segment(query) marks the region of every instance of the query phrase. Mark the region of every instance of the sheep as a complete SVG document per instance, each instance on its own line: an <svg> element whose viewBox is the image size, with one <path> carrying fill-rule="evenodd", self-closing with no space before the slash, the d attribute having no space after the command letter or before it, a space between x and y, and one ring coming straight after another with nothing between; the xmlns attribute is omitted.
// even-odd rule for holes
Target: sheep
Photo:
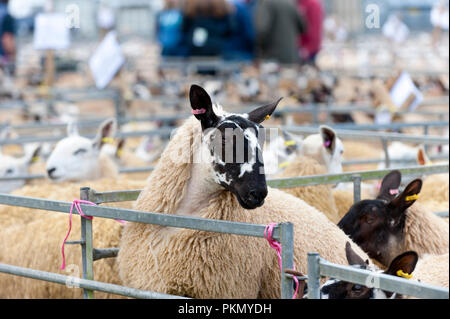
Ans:
<svg viewBox="0 0 450 319"><path fill-rule="evenodd" d="M46 211L38 211L26 208L13 206L1 206L0 211L0 239L2 243L0 247L0 262L9 264L52 272L57 272L64 275L79 276L69 271L82 269L80 249L77 245L65 245L66 270L60 270L61 260L61 244L68 230L68 215ZM38 281L14 276L0 274L0 298L81 298L82 294L81 289L70 289L65 286L42 281ZM28 185L12 194L17 195L22 195L67 201L71 201L75 198L79 198L80 187L87 186L86 182L74 183L65 182L60 184L48 184L43 190L41 185ZM118 246L123 225L113 220L98 218L94 218L93 223L94 248L109 248ZM89 182L89 186L97 191L128 190L141 189L145 186L145 181L134 181L121 178L106 178ZM94 279L115 284L120 284L117 274L115 259L104 259L94 262ZM80 235L80 223L78 217L72 216L72 232L68 240L78 240ZM104 206L131 208L133 202L106 203ZM105 298L113 297L108 294L96 293L96 297Z"/></svg>
<svg viewBox="0 0 450 319"><path fill-rule="evenodd" d="M424 283L448 288L449 276L449 254L441 255L428 255L419 260L418 254L413 251L408 251L396 256L385 271L381 271L370 266L359 256L354 252L348 243L346 246L346 252L348 261L351 266L360 269L372 270L376 272L415 280ZM375 288L343 281L336 279L329 279L320 289L321 295L321 299L395 299L409 297Z"/></svg>
<svg viewBox="0 0 450 319"><path fill-rule="evenodd" d="M424 283L449 288L449 253L439 255L426 255L421 258L418 263L413 273L413 279Z"/></svg>
<svg viewBox="0 0 450 319"><path fill-rule="evenodd" d="M306 156L314 159L320 164L326 166L328 173L333 174L342 172L342 155L344 150L342 141L338 138L334 130L323 125L319 127L319 134L310 135L304 139L298 136L282 131L282 136L278 136L268 144L263 153L264 159L267 159L268 166L267 171L269 176L272 174L276 175L280 173L298 156Z"/></svg>
<svg viewBox="0 0 450 319"><path fill-rule="evenodd" d="M449 252L449 227L447 223L415 201L421 192L422 183L421 179L415 179L407 185L403 192L393 199L387 199L380 198L373 200L364 200L354 204L337 225L362 248L369 256L386 266L395 256L404 251L415 250L421 258L424 254L444 254Z"/></svg>
<svg viewBox="0 0 450 319"><path fill-rule="evenodd" d="M69 123L67 130L68 136L57 143L46 164L46 168L48 176L51 180L56 182L69 181L94 180L99 178L112 176L113 177L117 176L118 172L118 168L111 159L100 151L106 140L114 136L116 129L116 123L114 119L110 119L103 122L100 126L97 135L93 140L80 136L76 126L73 122Z"/></svg>
<svg viewBox="0 0 450 319"><path fill-rule="evenodd" d="M275 110L277 103L266 105L246 114L230 114L213 105L207 91L196 85L192 85L189 96L194 116L189 118L177 131L169 143L136 202L135 209L139 210L266 225L272 222L294 222L295 262L298 271L306 272L306 252L316 251L327 260L339 263L346 263L345 255L338 250L350 239L322 213L294 196L266 186L263 163L261 158L260 123ZM197 298L280 298L280 274L276 253L272 251L264 240L253 238L244 238L240 236L130 222L123 228L118 259L119 274L123 284L131 287ZM228 128L238 137L243 138L244 159L241 163L228 159L225 163L222 150L238 147L234 140L224 129ZM352 244L358 253L367 256L360 248Z"/></svg>
<svg viewBox="0 0 450 319"><path fill-rule="evenodd" d="M437 212L438 211L449 211L449 174L447 173L445 174L437 174L423 177L423 184L421 192L422 195L418 198L418 203L420 203L426 207L431 211ZM423 147L419 147L417 154L417 160L418 164L423 166L432 164L425 151Z"/></svg>
<svg viewBox="0 0 450 319"><path fill-rule="evenodd" d="M39 154L40 150L40 144L33 144L28 146L25 150L25 154L19 158L7 155L3 155L0 151L0 177L8 177L23 176L28 174L28 170L30 165L36 158ZM26 181L22 179L12 180L0 181L0 192L8 193L25 185Z"/></svg>
<svg viewBox="0 0 450 319"><path fill-rule="evenodd" d="M282 189L287 193L291 194L303 200L308 204L314 207L325 214L333 223L337 224L340 219L334 198L332 195L332 189L330 185L317 185L313 186L305 186ZM318 163L317 161L311 158L303 156L299 156L280 174L276 177L281 178L303 176L319 175L326 174L326 168Z"/></svg>

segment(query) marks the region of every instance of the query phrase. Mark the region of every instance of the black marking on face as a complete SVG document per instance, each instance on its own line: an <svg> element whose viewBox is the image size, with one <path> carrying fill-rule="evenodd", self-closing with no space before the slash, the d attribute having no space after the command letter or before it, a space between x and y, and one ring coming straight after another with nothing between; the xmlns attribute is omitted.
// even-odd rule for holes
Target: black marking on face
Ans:
<svg viewBox="0 0 450 319"><path fill-rule="evenodd" d="M219 184L228 190L235 194L241 206L247 209L253 209L262 205L267 194L267 188L264 171L264 165L262 155L262 146L264 142L264 130L262 126L246 119L245 117L237 115L230 115L220 120L215 129L210 136L209 150L212 157L212 164L215 175Z"/></svg>

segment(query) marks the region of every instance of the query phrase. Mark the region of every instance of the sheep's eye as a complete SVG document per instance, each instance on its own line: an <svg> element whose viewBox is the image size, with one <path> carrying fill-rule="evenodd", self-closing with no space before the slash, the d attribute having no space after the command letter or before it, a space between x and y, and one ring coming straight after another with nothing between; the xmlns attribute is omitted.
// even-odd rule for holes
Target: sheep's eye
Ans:
<svg viewBox="0 0 450 319"><path fill-rule="evenodd" d="M357 293L361 292L362 288L362 286L358 285L353 285L352 289L351 290L356 293Z"/></svg>
<svg viewBox="0 0 450 319"><path fill-rule="evenodd" d="M6 171L6 174L11 174L15 171L14 170L10 168L11 169L7 169Z"/></svg>
<svg viewBox="0 0 450 319"><path fill-rule="evenodd" d="M72 154L76 156L84 153L88 151L87 150L82 148L77 150Z"/></svg>
<svg viewBox="0 0 450 319"><path fill-rule="evenodd" d="M374 221L376 219L370 216L368 216L365 218L365 222L368 224L372 224Z"/></svg>

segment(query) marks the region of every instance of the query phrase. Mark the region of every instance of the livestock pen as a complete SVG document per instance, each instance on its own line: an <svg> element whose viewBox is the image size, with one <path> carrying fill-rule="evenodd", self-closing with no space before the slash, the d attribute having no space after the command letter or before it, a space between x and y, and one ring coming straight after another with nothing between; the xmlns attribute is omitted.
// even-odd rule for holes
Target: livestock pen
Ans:
<svg viewBox="0 0 450 319"><path fill-rule="evenodd" d="M66 244L80 244L82 249L83 279L9 265L0 264L0 272L20 276L83 288L85 298L93 298L93 290L113 293L128 297L145 298L177 298L175 296L140 290L94 281L93 264L95 260L117 256L118 248L94 249L93 244L92 220L81 217L81 239ZM171 215L80 204L86 216L106 218L168 226L264 238L267 226L193 217ZM308 293L309 298L318 298L318 280L319 276L331 276L351 282L362 284L367 283L367 278L377 278L376 288L422 298L448 298L449 290L443 288L372 273L344 266L329 264L313 252L308 255L308 275L302 279L307 279L311 287ZM359 184L362 180L379 179L386 175L390 170L376 170L363 172L318 176L308 176L296 178L269 180L268 185L272 187L279 188L313 185L350 181L354 183L354 199L358 201L360 189ZM282 277L280 290L282 298L293 298L293 276L284 271L293 268L293 223L280 223L274 228L273 239L279 242L282 246L281 265ZM20 196L0 194L0 204L17 206L63 213L68 213L72 203ZM141 190L134 190L107 192L97 192L87 187L80 190L80 199L92 202L96 204L136 200ZM421 167L399 169L403 176L419 176L438 173L448 172L448 164Z"/></svg>

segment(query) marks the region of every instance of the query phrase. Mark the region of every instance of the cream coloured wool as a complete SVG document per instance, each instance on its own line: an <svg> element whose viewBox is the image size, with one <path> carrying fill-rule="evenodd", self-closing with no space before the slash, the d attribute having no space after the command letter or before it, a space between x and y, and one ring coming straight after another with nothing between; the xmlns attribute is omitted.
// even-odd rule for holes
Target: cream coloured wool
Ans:
<svg viewBox="0 0 450 319"><path fill-rule="evenodd" d="M280 273L276 254L264 239L134 223L128 223L123 229L118 260L119 274L123 284L131 287L197 298L280 298ZM221 190L209 195L207 205L196 211L196 216L206 218L262 224L290 221L294 223L295 235L295 263L298 271L306 272L306 262L307 252L315 251L328 260L343 264L347 263L345 254L342 250L349 238L323 214L300 199L270 187L263 206L250 211L242 208L234 195L227 191ZM148 179L146 187L137 200L135 209L170 214L176 213L181 203L190 201L185 199L196 195L190 193L192 187L189 183L192 171L196 171L187 159L196 151L200 144L201 128L200 124L193 116L179 129L164 152L155 170ZM368 258L363 251L353 244L354 248L363 258ZM179 161L184 156L185 161Z"/></svg>

